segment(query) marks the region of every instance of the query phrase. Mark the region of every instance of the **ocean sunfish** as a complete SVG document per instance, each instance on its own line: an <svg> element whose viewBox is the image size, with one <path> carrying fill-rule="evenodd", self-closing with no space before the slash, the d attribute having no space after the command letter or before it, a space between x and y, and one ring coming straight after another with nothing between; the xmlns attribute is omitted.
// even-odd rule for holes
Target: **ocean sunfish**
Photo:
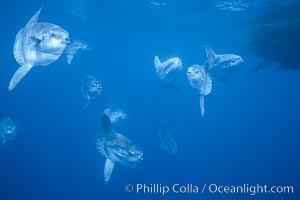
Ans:
<svg viewBox="0 0 300 200"><path fill-rule="evenodd" d="M103 88L101 81L96 78L95 77L91 75L88 75L83 79L82 84L82 90L84 98L86 102L85 107L84 105L84 110L86 109L91 102L95 101L99 97L102 92Z"/></svg>
<svg viewBox="0 0 300 200"><path fill-rule="evenodd" d="M104 114L106 114L110 119L112 124L117 122L121 120L127 119L128 117L128 115L123 111L119 109L107 108L105 109L104 110Z"/></svg>
<svg viewBox="0 0 300 200"><path fill-rule="evenodd" d="M162 63L158 57L159 56L155 56L154 63L156 71L156 73L159 79L164 87L172 88L176 90L178 90L178 88L176 86L176 82L179 78L182 70L182 62L178 57L170 58L167 60L163 62Z"/></svg>
<svg viewBox="0 0 300 200"><path fill-rule="evenodd" d="M65 52L67 56L67 62L70 66L71 65L74 55L78 53L78 51L82 50L86 50L88 49L88 45L78 40L75 40L71 42L68 46Z"/></svg>
<svg viewBox="0 0 300 200"><path fill-rule="evenodd" d="M13 53L16 61L21 65L15 73L10 81L8 89L13 90L22 79L30 70L33 66L47 66L59 59L65 50L67 46L70 42L69 33L62 28L54 24L43 22L38 22L38 18L42 9L41 7L34 15L29 21L26 26L20 29L16 36Z"/></svg>
<svg viewBox="0 0 300 200"><path fill-rule="evenodd" d="M102 119L102 125L104 132L102 135L98 136L96 144L97 148L102 155L106 157L106 160L104 168L104 179L105 183L109 182L115 164L119 164L125 166L135 168L143 159L143 152L139 145L136 144L122 134L118 133L113 130L110 118L105 114L103 114Z"/></svg>
<svg viewBox="0 0 300 200"><path fill-rule="evenodd" d="M239 71L240 69L240 65L243 61L243 60L239 55L231 54L216 54L212 49L207 46L206 45L205 50L207 59L204 63L205 69L211 73L211 75L212 75L221 80L225 81L227 76L231 75Z"/></svg>
<svg viewBox="0 0 300 200"><path fill-rule="evenodd" d="M5 116L0 113L0 138L2 139L1 148L8 140L12 140L16 138L15 137L17 133L17 126L15 122L14 122L9 118Z"/></svg>
<svg viewBox="0 0 300 200"><path fill-rule="evenodd" d="M161 130L159 132L158 137L160 148L161 149L166 152L171 154L176 155L179 153L180 146L170 133L168 130L163 127L161 127Z"/></svg>
<svg viewBox="0 0 300 200"><path fill-rule="evenodd" d="M204 105L204 97L210 94L210 93L212 89L212 80L210 75L206 70L204 66L198 65L193 65L189 67L188 66L187 74L187 78L191 87L195 89L196 89L200 96L200 104L201 114L203 117L205 112Z"/></svg>

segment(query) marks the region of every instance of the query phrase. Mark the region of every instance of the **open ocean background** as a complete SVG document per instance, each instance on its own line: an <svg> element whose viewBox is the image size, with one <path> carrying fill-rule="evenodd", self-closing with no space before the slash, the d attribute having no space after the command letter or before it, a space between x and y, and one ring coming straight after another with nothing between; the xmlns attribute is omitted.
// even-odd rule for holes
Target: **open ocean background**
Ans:
<svg viewBox="0 0 300 200"><path fill-rule="evenodd" d="M8 141L0 151L0 200L77 200L86 199L95 200L118 199L199 199L300 199L300 82L299 41L300 32L300 8L300 0L266 0L258 1L202 0L60 0L0 0L0 112L18 124L18 132L15 140ZM89 45L89 50L75 54L72 65L68 67L65 54L56 62L47 67L35 67L11 93L7 89L10 78L19 66L13 55L13 47L16 34L41 6L44 6L38 21L56 24L71 32L71 39L77 39ZM130 117L114 125L114 129L138 143L144 151L144 161L135 169L116 165L109 183L105 184L103 178L104 158L96 149L95 141L98 134L102 133L101 118L103 110L111 105L125 111ZM189 85L185 75L188 65L203 64L205 58L204 45L208 45L218 54L232 53L242 56L244 61L239 72L228 79L227 84L213 78L213 92L205 98L205 116L201 117L199 106L199 97ZM166 195L126 193L123 186L136 183L171 185L175 183L199 185L214 183L220 185L294 185L294 194L260 194L253 196L246 194L170 194ZM272 64L250 51L257 43L251 43L251 37L264 23L261 16L290 6L299 10L294 13L289 11L270 15L272 26L281 26L275 22L283 16L295 21L291 28L293 34L283 37L288 41L295 39L293 45L283 45L279 48L283 54L294 55L289 58L291 66ZM161 87L155 73L154 62L155 54L163 60L177 55L183 62L183 74L179 84L180 93ZM103 83L103 91L99 99L92 103L85 111L81 85L83 79L88 73L96 77ZM180 153L177 157L158 150L158 122L162 123L181 145Z"/></svg>

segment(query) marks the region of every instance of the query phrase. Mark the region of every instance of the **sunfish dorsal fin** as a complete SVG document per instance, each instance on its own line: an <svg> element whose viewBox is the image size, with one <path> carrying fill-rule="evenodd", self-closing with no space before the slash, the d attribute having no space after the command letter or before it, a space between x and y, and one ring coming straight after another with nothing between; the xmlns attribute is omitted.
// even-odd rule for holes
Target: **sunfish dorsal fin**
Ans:
<svg viewBox="0 0 300 200"><path fill-rule="evenodd" d="M26 25L27 26L31 25L32 23L36 23L38 20L38 18L42 9L44 8L42 6L31 18Z"/></svg>
<svg viewBox="0 0 300 200"><path fill-rule="evenodd" d="M155 56L154 62L156 70L161 63L160 58L159 60L158 56Z"/></svg>
<svg viewBox="0 0 300 200"><path fill-rule="evenodd" d="M212 49L210 47L206 46L205 47L206 57L209 58L215 58L216 56L216 55Z"/></svg>
<svg viewBox="0 0 300 200"><path fill-rule="evenodd" d="M106 159L105 165L104 168L104 179L105 183L108 183L110 179L112 172L114 168L114 164L110 159Z"/></svg>
<svg viewBox="0 0 300 200"><path fill-rule="evenodd" d="M112 126L111 121L108 115L107 115L103 113L102 118L102 126L105 134L106 133L112 132Z"/></svg>

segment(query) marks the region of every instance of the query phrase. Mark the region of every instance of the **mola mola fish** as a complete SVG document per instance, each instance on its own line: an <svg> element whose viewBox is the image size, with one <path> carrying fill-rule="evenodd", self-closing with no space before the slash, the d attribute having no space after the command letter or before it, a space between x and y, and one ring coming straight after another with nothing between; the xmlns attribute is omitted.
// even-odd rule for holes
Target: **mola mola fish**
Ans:
<svg viewBox="0 0 300 200"><path fill-rule="evenodd" d="M159 132L158 136L160 147L160 148L168 153L175 155L177 155L179 152L180 146L170 133L168 130L161 126L161 130Z"/></svg>
<svg viewBox="0 0 300 200"><path fill-rule="evenodd" d="M102 119L102 125L104 132L102 135L98 136L96 144L99 151L102 155L106 157L106 160L104 168L104 179L105 183L109 182L115 164L119 164L125 166L135 168L143 159L143 151L139 146L123 135L114 131L112 127L111 121L109 117L105 114L103 114Z"/></svg>
<svg viewBox="0 0 300 200"><path fill-rule="evenodd" d="M128 118L128 115L123 111L122 110L109 107L109 108L104 109L104 113L110 118L112 124L117 122L121 120L124 120Z"/></svg>
<svg viewBox="0 0 300 200"><path fill-rule="evenodd" d="M33 66L47 66L59 59L65 50L67 46L70 42L69 33L62 28L56 25L50 23L42 22L38 22L38 18L42 9L41 7L29 21L26 26L20 29L16 36L13 53L16 60L21 66L18 69L13 76L10 82L8 89L13 90L22 79L30 70Z"/></svg>
<svg viewBox="0 0 300 200"><path fill-rule="evenodd" d="M2 140L1 146L2 148L6 141L14 139L17 133L17 126L15 122L14 122L9 118L5 116L1 113L0 114L0 137Z"/></svg>
<svg viewBox="0 0 300 200"><path fill-rule="evenodd" d="M65 53L67 54L67 62L70 66L71 65L73 58L74 55L80 50L86 50L88 49L88 45L78 40L73 40L68 46L66 49Z"/></svg>
<svg viewBox="0 0 300 200"><path fill-rule="evenodd" d="M163 86L175 89L175 90L179 90L178 89L175 84L179 77L182 70L182 62L178 57L170 58L167 60L163 62L162 63L158 57L159 56L155 56L154 62L156 71L156 73Z"/></svg>
<svg viewBox="0 0 300 200"><path fill-rule="evenodd" d="M227 76L235 73L239 71L240 69L239 64L243 63L243 59L238 55L232 54L216 54L212 49L207 46L206 45L205 50L207 59L206 60L204 64L205 67L207 71L208 71L214 76L224 81Z"/></svg>
<svg viewBox="0 0 300 200"><path fill-rule="evenodd" d="M206 70L204 66L197 65L193 65L189 67L188 66L187 74L187 78L191 87L195 89L199 92L200 98L200 104L201 114L203 117L205 112L204 105L204 97L210 94L210 93L212 89L212 80L210 75Z"/></svg>
<svg viewBox="0 0 300 200"><path fill-rule="evenodd" d="M103 88L101 81L94 77L95 76L88 75L83 79L82 83L83 95L86 102L85 107L84 105L84 110L87 108L90 103L94 101L99 97L102 92Z"/></svg>

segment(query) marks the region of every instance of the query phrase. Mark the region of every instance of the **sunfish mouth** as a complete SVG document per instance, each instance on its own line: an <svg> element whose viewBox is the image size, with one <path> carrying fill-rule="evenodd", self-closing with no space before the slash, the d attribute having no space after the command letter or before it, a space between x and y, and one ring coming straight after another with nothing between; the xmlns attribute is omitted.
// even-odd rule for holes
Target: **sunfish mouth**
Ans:
<svg viewBox="0 0 300 200"><path fill-rule="evenodd" d="M65 42L68 43L70 43L70 38L65 38Z"/></svg>

